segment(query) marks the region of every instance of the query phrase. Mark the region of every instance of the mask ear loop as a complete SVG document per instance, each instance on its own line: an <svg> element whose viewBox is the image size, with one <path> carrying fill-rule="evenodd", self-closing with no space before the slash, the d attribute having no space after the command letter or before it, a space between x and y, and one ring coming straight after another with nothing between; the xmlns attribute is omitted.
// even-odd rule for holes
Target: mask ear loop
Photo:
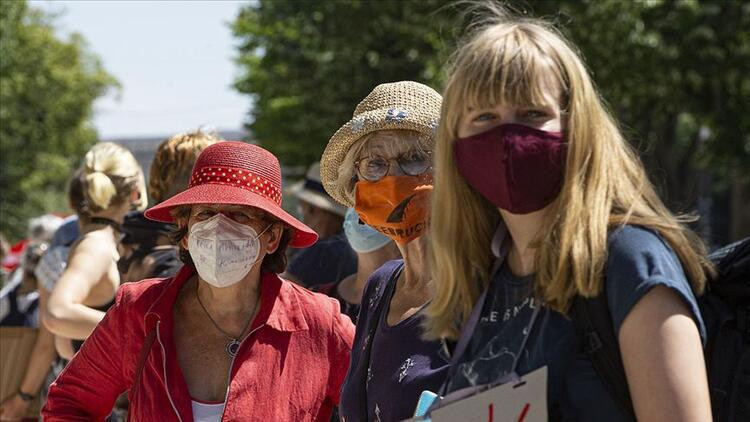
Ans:
<svg viewBox="0 0 750 422"><path fill-rule="evenodd" d="M261 232L257 234L256 239L259 239L261 235L265 233L269 228L275 224L276 223L269 223Z"/></svg>

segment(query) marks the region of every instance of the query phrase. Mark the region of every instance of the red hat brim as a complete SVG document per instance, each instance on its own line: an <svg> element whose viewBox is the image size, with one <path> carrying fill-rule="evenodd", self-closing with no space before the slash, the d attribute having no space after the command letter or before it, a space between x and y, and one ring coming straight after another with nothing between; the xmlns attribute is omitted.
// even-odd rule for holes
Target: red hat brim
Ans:
<svg viewBox="0 0 750 422"><path fill-rule="evenodd" d="M175 222L170 212L177 206L189 206L199 204L213 204L244 205L258 208L272 215L289 226L294 232L289 244L290 247L303 248L310 246L317 241L318 237L316 232L289 214L274 202L246 189L220 184L205 183L201 185L194 186L145 211L144 215L152 220L171 223Z"/></svg>

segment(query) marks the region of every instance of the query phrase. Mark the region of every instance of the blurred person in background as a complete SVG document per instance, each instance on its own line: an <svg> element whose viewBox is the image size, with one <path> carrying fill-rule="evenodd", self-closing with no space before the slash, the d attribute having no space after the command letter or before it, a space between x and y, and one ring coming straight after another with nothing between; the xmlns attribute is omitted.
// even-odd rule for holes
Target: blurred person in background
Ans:
<svg viewBox="0 0 750 422"><path fill-rule="evenodd" d="M0 233L0 262L4 261L5 258L10 248L10 246L5 237ZM4 286L7 275L4 267L0 267L0 289Z"/></svg>
<svg viewBox="0 0 750 422"><path fill-rule="evenodd" d="M49 249L50 242L64 219L53 215L45 215L38 218L32 219L29 225L29 241L23 255L21 267L17 271L20 283L6 296L0 292L0 308L5 308L4 303L10 305L8 314L3 318L5 311L0 310L1 325L18 325L40 327L28 362L26 371L19 387L11 396L0 398L0 420L19 420L26 415L29 405L39 392L45 378L50 371L51 365L56 356L53 334L38 323L38 309L42 309L45 304L46 294L41 293L44 290L36 276L40 261Z"/></svg>
<svg viewBox="0 0 750 422"><path fill-rule="evenodd" d="M328 193L339 202L354 208L362 221L395 241L403 258L388 262L372 274L365 288L357 324L349 371L343 387L339 413L348 421L380 420L385 421L399 421L412 416L421 392L438 388L443 382L449 364L443 341L423 341L421 310L431 297L431 276L426 266L428 242L427 233L432 176L431 153L442 100L440 95L430 87L416 82L403 81L378 85L356 108L352 119L341 127L330 139L321 160L321 178Z"/></svg>
<svg viewBox="0 0 750 422"><path fill-rule="evenodd" d="M73 351L77 350L101 320L112 303L120 283L120 277L117 265L119 258L117 246L123 234L121 228L125 215L132 209L144 209L147 201L144 177L141 169L134 157L125 147L112 143L98 143L89 150L74 177L79 178L83 192L82 200L74 205L79 221L81 235L70 248L67 266L54 287L43 315L43 321L49 330L58 336L74 340ZM63 357L68 358L71 351L59 351Z"/></svg>
<svg viewBox="0 0 750 422"><path fill-rule="evenodd" d="M350 246L357 254L357 272L346 277L340 281L317 286L314 290L328 295L338 300L341 306L341 312L349 316L352 320L356 324L363 292L368 279L373 272L389 261L401 258L398 248L390 238L373 229L361 221L359 216L353 208L349 208L346 213L343 225L345 236Z"/></svg>
<svg viewBox="0 0 750 422"><path fill-rule="evenodd" d="M37 282L34 271L41 257L48 248L53 236L63 219L57 216L48 214L30 220L27 233L27 242L21 256L21 263L13 272L8 282L0 291L0 326L23 326L34 327L38 326L38 303Z"/></svg>
<svg viewBox="0 0 750 422"><path fill-rule="evenodd" d="M298 199L299 214L302 218L303 222L317 232L320 237L319 241L311 247L300 251L291 258L287 270L282 277L309 288L328 283L336 283L357 271L357 255L348 244L342 231L343 218L346 211L345 207L335 202L326 192L320 181L320 163L314 163L308 170L305 179L290 188L291 193Z"/></svg>
<svg viewBox="0 0 750 422"><path fill-rule="evenodd" d="M47 421L101 420L109 414L116 396L128 390L131 420L168 420L326 421L338 400L349 357L354 325L342 315L336 302L278 277L285 267L287 247L307 247L318 239L314 231L281 209L281 173L277 158L258 146L240 142L219 142L204 149L194 167L189 188L145 212L147 217L162 222L175 222L178 228L174 238L186 263L174 277L124 284L118 292L116 302L52 387L43 414Z"/></svg>
<svg viewBox="0 0 750 422"><path fill-rule="evenodd" d="M118 266L124 282L137 281L148 278L172 277L182 265L179 256L179 248L172 243L170 236L174 228L173 224L153 221L145 218L141 211L129 213L125 218L123 225L124 236L120 244L120 258ZM149 195L157 205L187 188L192 168L201 151L208 146L220 140L215 133L199 129L193 132L177 134L162 142L157 149L150 171L148 190Z"/></svg>
<svg viewBox="0 0 750 422"><path fill-rule="evenodd" d="M175 274L183 264L179 259L179 249L174 245L165 243L175 228L172 224L157 222L145 218L141 211L129 213L125 216L122 226L123 236L119 245L120 258L117 263L121 278L121 283L137 281L149 278L169 277Z"/></svg>

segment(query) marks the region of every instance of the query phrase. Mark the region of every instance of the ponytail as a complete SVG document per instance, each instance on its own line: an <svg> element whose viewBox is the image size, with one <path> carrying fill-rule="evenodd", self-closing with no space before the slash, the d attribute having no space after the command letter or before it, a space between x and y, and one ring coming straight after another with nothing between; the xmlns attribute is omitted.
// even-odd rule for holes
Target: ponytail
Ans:
<svg viewBox="0 0 750 422"><path fill-rule="evenodd" d="M140 167L132 154L122 146L113 143L105 142L94 145L86 154L82 164L76 174L77 181L71 183L71 187L80 187L82 198L71 198L71 202L75 202L76 210L79 215L85 217L128 201L133 190L137 189L141 194L141 199L137 205L139 209L145 208L145 185Z"/></svg>
<svg viewBox="0 0 750 422"><path fill-rule="evenodd" d="M99 209L103 210L108 208L117 193L115 186L111 179L103 172L96 171L86 175L85 182L86 189L85 193L89 207L93 209Z"/></svg>

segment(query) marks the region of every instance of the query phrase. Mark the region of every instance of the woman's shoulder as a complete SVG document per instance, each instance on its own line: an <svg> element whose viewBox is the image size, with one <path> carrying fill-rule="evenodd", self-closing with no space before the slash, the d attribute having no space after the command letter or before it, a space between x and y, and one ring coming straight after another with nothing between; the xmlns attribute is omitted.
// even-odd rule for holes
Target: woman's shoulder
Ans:
<svg viewBox="0 0 750 422"><path fill-rule="evenodd" d="M652 289L657 286L664 286L676 294L690 309L703 337L705 333L697 301L679 259L670 245L656 230L641 226L628 225L612 230L609 237L605 275L606 292L615 330L617 333L625 318L639 300Z"/></svg>
<svg viewBox="0 0 750 422"><path fill-rule="evenodd" d="M353 333L353 327L350 318L341 313L339 301L325 294L311 291L304 287L292 282L279 278L282 283L279 300L287 309L289 315L294 315L299 311L304 321L300 326L306 326L310 332L322 334L327 333L342 339L350 344ZM293 317L298 322L294 323L298 325L300 321Z"/></svg>
<svg viewBox="0 0 750 422"><path fill-rule="evenodd" d="M293 303L289 300L289 296L293 297L307 319L314 318L320 318L329 320L339 312L340 307L337 300L321 292L313 291L293 282L283 279L279 277L282 283L280 294L287 296L280 299L287 304Z"/></svg>
<svg viewBox="0 0 750 422"><path fill-rule="evenodd" d="M375 295L379 295L388 284L395 274L403 268L404 263L403 259L395 259L397 260L387 261L370 275L366 283L364 294L365 297L375 294Z"/></svg>
<svg viewBox="0 0 750 422"><path fill-rule="evenodd" d="M624 225L611 231L608 238L608 257L616 259L632 259L646 253L659 253L674 254L671 247L656 230L644 226L628 225Z"/></svg>
<svg viewBox="0 0 750 422"><path fill-rule="evenodd" d="M133 282L124 283L119 287L117 295L116 302L120 304L135 306L144 305L144 312L157 298L161 296L173 280L173 276L169 278L154 278Z"/></svg>

